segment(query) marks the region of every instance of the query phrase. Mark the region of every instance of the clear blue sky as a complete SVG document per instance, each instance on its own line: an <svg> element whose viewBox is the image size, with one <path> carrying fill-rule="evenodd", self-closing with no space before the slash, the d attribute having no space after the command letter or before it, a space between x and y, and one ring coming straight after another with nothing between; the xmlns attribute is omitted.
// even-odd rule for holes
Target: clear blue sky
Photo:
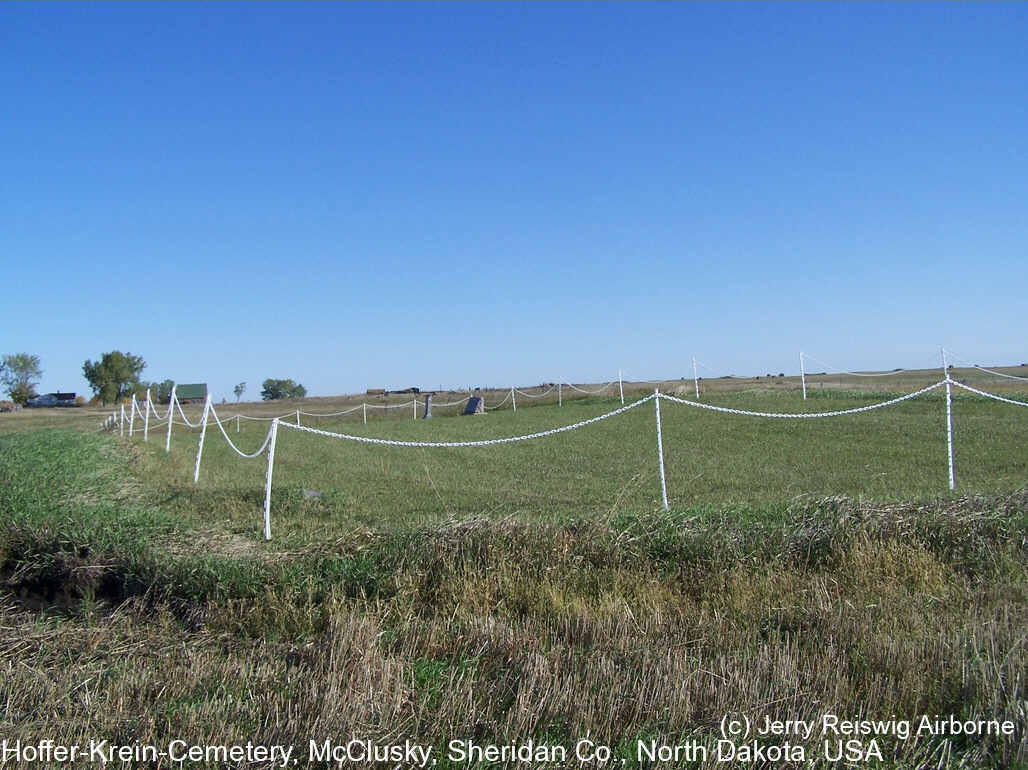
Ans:
<svg viewBox="0 0 1028 770"><path fill-rule="evenodd" d="M931 365L941 344L986 365L1028 360L1025 307L1028 295L1028 4L656 4L0 3L0 249L4 289L0 312L0 353L31 352L43 358L41 390L87 390L81 363L113 348L145 356L147 380L207 381L218 398L244 379L254 399L264 378L294 378L318 396L378 387L529 384L564 377L573 381L690 376L692 355L725 373L797 372L800 349L843 369Z"/></svg>

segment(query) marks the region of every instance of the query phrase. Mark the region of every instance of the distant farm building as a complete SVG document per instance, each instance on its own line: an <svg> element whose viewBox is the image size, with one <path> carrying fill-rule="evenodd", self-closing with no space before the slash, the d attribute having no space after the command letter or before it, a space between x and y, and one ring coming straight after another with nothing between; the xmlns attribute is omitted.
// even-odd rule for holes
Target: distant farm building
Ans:
<svg viewBox="0 0 1028 770"><path fill-rule="evenodd" d="M179 403L202 403L206 400L208 393L208 388L206 383L198 384L183 384L175 386L176 397Z"/></svg>
<svg viewBox="0 0 1028 770"><path fill-rule="evenodd" d="M64 393L56 392L37 396L27 401L26 406L31 408L52 407L72 407L76 406L76 393Z"/></svg>

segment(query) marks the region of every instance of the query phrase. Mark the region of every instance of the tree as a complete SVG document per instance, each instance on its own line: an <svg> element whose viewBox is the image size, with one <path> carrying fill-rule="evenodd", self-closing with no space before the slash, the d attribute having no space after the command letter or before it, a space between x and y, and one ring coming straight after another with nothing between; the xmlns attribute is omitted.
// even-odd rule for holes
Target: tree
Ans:
<svg viewBox="0 0 1028 770"><path fill-rule="evenodd" d="M166 404L170 402L170 398L171 390L174 384L172 380L168 379L160 382L155 381L151 382L147 382L143 381L138 383L133 390L138 401L144 401L147 389L150 393L151 401L158 404Z"/></svg>
<svg viewBox="0 0 1028 770"><path fill-rule="evenodd" d="M159 395L162 384L156 381L152 382L141 380L133 387L132 391L138 401L145 401L147 391L150 391L151 399L154 403L159 403L160 399Z"/></svg>
<svg viewBox="0 0 1028 770"><path fill-rule="evenodd" d="M170 378L156 384L156 390L153 390L154 385L151 386L151 398L156 400L159 404L169 404L171 400L171 395L174 383Z"/></svg>
<svg viewBox="0 0 1028 770"><path fill-rule="evenodd" d="M118 351L104 353L98 362L86 360L83 366L84 375L94 393L103 404L114 403L133 392L139 386L139 377L146 365L142 357Z"/></svg>
<svg viewBox="0 0 1028 770"><path fill-rule="evenodd" d="M0 381L6 390L12 401L23 406L32 398L37 395L35 388L42 376L41 362L38 356L26 353L17 353L3 356L0 360Z"/></svg>
<svg viewBox="0 0 1028 770"><path fill-rule="evenodd" d="M294 383L292 379L266 379L262 384L263 388L261 394L263 400L274 400L286 398L303 398L306 394L306 388L301 384Z"/></svg>
<svg viewBox="0 0 1028 770"><path fill-rule="evenodd" d="M235 395L238 402L246 389L246 382L244 381L234 386L233 391Z"/></svg>

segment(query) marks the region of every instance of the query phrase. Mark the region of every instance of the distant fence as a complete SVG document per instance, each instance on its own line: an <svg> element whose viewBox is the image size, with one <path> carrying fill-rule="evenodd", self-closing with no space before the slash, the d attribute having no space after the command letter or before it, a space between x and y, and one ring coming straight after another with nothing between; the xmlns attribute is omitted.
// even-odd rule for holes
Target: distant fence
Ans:
<svg viewBox="0 0 1028 770"><path fill-rule="evenodd" d="M278 417L258 418L235 415L223 419L219 417L209 395L205 402L201 418L194 424L185 415L173 389L166 414L161 416L148 397L141 408L133 397L127 417L123 407L104 421L103 427L134 435L136 414L144 422L141 431L146 441L151 427L166 427L165 451L169 451L173 424L178 423L200 431L193 476L197 484L208 425L214 424L233 451L242 458L253 459L267 454L264 507L264 538L271 540L271 495L278 430L282 428L338 440L393 447L426 448L486 447L533 440L580 429L623 414L650 401L654 402L656 421L655 440L661 489L662 508L668 509L667 485L664 469L664 452L660 409L661 401L720 413L772 419L819 419L866 413L917 398L940 388L945 388L947 463L949 489L955 489L954 455L952 421L953 387L959 388L979 396L1016 406L1028 407L1028 403L998 395L958 382L950 377L944 354L944 379L913 392L875 404L848 409L807 413L762 412L718 406L662 393L658 390L626 405L621 388L622 406L599 416L538 432L496 439L450 442L403 441L339 433L301 425L300 416L305 413L299 410ZM245 453L233 442L225 428L225 424L239 419L262 419L271 422L262 444L253 452ZM363 404L354 408L328 414L309 414L313 417L328 417L345 415L367 407ZM575 389L585 393L598 393L609 387L612 382L594 391ZM506 398L514 399L518 390L512 387ZM1013 376L982 369L998 376ZM181 418L181 424L174 417L176 409Z"/></svg>
<svg viewBox="0 0 1028 770"><path fill-rule="evenodd" d="M101 425L102 430L118 429L123 436L127 430L130 437L138 430L142 431L144 440L148 440L150 426L168 426L168 436L174 423L196 428L201 424L190 422L183 411L173 384L167 413L161 416L151 398L150 391L146 390L145 399L137 400L133 393L127 412L124 404L119 411L106 417ZM240 432L241 420L266 422L292 420L299 427L302 417L321 418L333 418L360 412L365 425L368 421L368 410L410 409L412 419L418 419L418 407L421 403L416 398L397 404L377 404L364 401L350 408L328 413L307 412L299 408L278 416L255 416L238 413L224 417L224 422L236 421L236 433ZM594 395L605 392L617 383L621 405L625 404L623 379L619 370L619 378L595 389L585 389L564 381L539 387L545 388L542 393L531 393L513 386L505 390L505 398L492 405L484 405L485 410L492 411L500 409L509 402L513 411L517 410L517 395L530 399L542 398L556 391L557 405L563 406L563 394L565 389L586 395ZM433 402L433 408L445 408L465 405L479 391L471 391L469 395L448 403ZM137 415L143 426L137 429L134 423ZM176 409L182 421L176 421L174 414Z"/></svg>

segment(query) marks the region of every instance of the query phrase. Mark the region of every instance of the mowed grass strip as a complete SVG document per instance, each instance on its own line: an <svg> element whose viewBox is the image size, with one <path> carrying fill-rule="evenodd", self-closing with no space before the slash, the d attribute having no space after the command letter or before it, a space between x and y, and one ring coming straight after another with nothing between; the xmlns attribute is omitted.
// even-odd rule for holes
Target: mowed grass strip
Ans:
<svg viewBox="0 0 1028 770"><path fill-rule="evenodd" d="M442 520L478 517L555 521L651 512L660 505L654 406L651 401L615 417L574 431L518 443L469 448L413 448L363 444L304 433L282 426L278 433L271 521L276 542L290 546L337 537L356 527L382 530L417 527ZM945 404L941 390L897 405L855 415L813 419L773 419L715 413L692 406L661 402L665 463L670 504L673 510L739 511L740 516L777 515L794 502L839 495L883 501L948 497ZM206 438L199 484L191 483L199 433L175 426L171 454L163 453L163 433L143 447L136 476L171 508L199 524L255 539L260 537L266 459L245 460L235 455L212 425ZM958 494L1012 493L1025 487L1028 467L1021 448L1028 438L1028 409L960 395L954 399L954 439ZM602 415L621 405L618 400L592 398L478 416L361 423L358 419L302 418L303 424L336 432L406 441L466 441L524 435ZM847 409L881 402L894 394L851 392L802 399L794 392L757 391L708 395L704 403L765 412L815 412ZM262 443L269 424L243 422L239 433L226 424L228 436L247 452Z"/></svg>

